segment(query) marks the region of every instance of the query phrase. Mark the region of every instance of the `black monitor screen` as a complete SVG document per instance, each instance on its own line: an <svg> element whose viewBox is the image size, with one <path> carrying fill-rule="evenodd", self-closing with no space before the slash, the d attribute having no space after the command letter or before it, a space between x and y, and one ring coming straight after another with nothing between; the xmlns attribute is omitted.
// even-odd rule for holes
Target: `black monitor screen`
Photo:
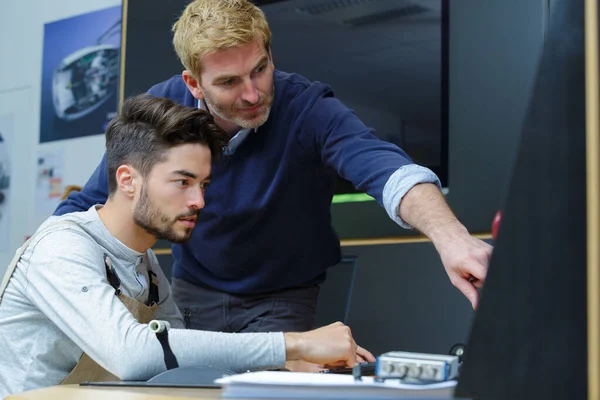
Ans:
<svg viewBox="0 0 600 400"><path fill-rule="evenodd" d="M417 163L428 167L438 174L443 186L447 187L447 121L448 23L447 0L300 0L260 1L255 1L266 14L273 34L272 47L275 66L280 70L299 73L311 80L317 80L331 85L336 96L382 139L393 143L404 149ZM350 183L339 179L335 194L356 193Z"/></svg>

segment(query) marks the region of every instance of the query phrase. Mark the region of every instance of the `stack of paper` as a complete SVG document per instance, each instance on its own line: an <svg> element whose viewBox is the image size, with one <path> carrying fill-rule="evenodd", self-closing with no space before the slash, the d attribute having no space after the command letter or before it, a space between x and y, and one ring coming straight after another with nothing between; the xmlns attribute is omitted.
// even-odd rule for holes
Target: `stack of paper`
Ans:
<svg viewBox="0 0 600 400"><path fill-rule="evenodd" d="M222 386L222 396L232 398L297 398L356 399L360 398L377 399L403 398L410 399L414 398L423 399L447 399L452 398L456 381L428 384L411 384L401 383L397 380L388 380L384 382L375 382L373 377L363 377L361 381L355 381L353 375L284 372L280 371L261 371L229 376L214 381Z"/></svg>

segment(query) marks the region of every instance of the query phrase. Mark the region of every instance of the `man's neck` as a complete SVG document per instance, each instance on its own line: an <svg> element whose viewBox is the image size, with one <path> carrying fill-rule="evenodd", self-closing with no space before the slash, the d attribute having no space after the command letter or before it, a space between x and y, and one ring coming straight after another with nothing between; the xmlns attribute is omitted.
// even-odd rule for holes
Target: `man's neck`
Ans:
<svg viewBox="0 0 600 400"><path fill-rule="evenodd" d="M229 121L223 119L213 114L214 119L216 124L220 127L227 133L228 137L228 139L230 139L242 129L241 127Z"/></svg>
<svg viewBox="0 0 600 400"><path fill-rule="evenodd" d="M199 108L209 112L213 116L215 123L227 133L229 140L238 132L243 128L230 121L224 119L220 117L214 113L208 108L208 104L203 100L199 100Z"/></svg>
<svg viewBox="0 0 600 400"><path fill-rule="evenodd" d="M126 246L131 249L141 253L145 252L157 242L156 237L150 234L136 224L133 218L130 204L118 204L119 202L109 198L104 206L98 210L99 217L105 226L114 237Z"/></svg>

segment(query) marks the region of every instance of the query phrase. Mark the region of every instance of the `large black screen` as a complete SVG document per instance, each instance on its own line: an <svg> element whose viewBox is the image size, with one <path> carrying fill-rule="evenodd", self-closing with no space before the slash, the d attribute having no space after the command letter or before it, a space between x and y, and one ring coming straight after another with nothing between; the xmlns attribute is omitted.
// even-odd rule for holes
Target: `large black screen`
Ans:
<svg viewBox="0 0 600 400"><path fill-rule="evenodd" d="M283 71L300 73L310 79L330 84L338 98L355 112L381 139L392 142L405 150L417 163L428 167L438 174L444 187L448 184L447 158L448 106L448 13L446 0L290 0L271 1L256 1L266 14L273 34L272 48L275 66ZM340 179L335 193L354 193L354 188L348 183Z"/></svg>

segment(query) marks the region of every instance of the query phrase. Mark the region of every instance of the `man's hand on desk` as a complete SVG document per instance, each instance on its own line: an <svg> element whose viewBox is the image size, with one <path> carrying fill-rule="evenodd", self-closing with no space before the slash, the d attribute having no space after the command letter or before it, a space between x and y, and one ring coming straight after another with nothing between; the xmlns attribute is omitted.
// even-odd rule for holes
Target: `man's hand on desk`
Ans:
<svg viewBox="0 0 600 400"><path fill-rule="evenodd" d="M298 333L284 333L286 345L286 356L288 369L297 370L307 370L314 368L317 370L326 366L345 366L352 367L357 362L367 361L374 362L375 358L370 352L357 345L353 338L349 327L340 322L336 322L327 326L306 332ZM295 360L301 360L307 363L299 362L288 362ZM310 366L310 364L316 364L316 366Z"/></svg>
<svg viewBox="0 0 600 400"><path fill-rule="evenodd" d="M346 367L345 363L323 364L316 364L301 360L291 360L286 362L285 367L288 370L292 372L310 372L315 373L334 368ZM357 363L370 362L374 362L376 358L370 358L369 356L371 353L364 349L358 346L356 361ZM364 352L361 356L359 352Z"/></svg>

